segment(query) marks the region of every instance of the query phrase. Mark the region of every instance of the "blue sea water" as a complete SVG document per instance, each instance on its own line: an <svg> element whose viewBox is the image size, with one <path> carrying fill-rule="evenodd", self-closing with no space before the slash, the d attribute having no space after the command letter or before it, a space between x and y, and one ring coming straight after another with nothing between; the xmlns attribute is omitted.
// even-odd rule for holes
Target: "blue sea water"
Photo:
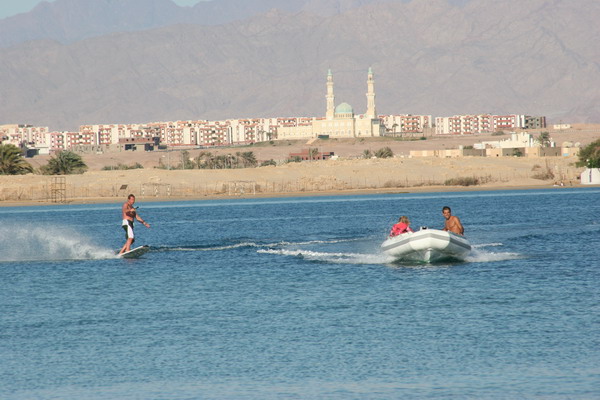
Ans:
<svg viewBox="0 0 600 400"><path fill-rule="evenodd" d="M543 190L379 195L150 203L138 202L140 215L153 227L136 226L137 244L149 244L153 250L138 260L117 259L113 252L125 242L120 225L120 204L0 208L0 399L312 399L485 398L600 399L600 188ZM443 227L441 207L448 204L461 219L474 249L466 262L432 265L396 263L381 253L378 247L399 215L409 215L414 226Z"/></svg>

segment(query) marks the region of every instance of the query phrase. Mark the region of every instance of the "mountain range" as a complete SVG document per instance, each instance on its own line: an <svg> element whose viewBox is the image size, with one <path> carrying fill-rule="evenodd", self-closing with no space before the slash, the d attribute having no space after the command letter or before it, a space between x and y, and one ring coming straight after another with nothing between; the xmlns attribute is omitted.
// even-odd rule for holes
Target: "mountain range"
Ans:
<svg viewBox="0 0 600 400"><path fill-rule="evenodd" d="M336 103L349 102L357 113L365 112L367 69L373 67L379 114L426 114L436 116L482 113L544 115L554 122L600 122L600 49L593 39L600 37L600 3L596 0L506 0L500 1L472 0L460 5L443 0L227 0L198 3L195 7L180 7L168 0L58 0L38 5L31 12L0 20L0 123L18 123L48 126L53 130L76 130L82 124L264 117L323 116L325 112L325 80L329 67L334 75Z"/></svg>

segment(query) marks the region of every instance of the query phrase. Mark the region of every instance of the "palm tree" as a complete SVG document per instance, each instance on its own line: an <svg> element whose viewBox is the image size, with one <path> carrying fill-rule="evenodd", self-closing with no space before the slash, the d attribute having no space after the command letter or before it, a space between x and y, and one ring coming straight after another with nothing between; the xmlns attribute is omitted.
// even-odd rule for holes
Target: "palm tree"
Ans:
<svg viewBox="0 0 600 400"><path fill-rule="evenodd" d="M234 159L235 163L235 168L242 168L246 166L240 164L245 164L241 152L236 152L235 155Z"/></svg>
<svg viewBox="0 0 600 400"><path fill-rule="evenodd" d="M248 151L250 152L243 152L241 155L244 165L245 166L250 166L255 167L258 163L254 154L252 151Z"/></svg>
<svg viewBox="0 0 600 400"><path fill-rule="evenodd" d="M201 152L196 158L195 160L196 164L199 169L208 169L212 168L212 161L213 157L211 152Z"/></svg>
<svg viewBox="0 0 600 400"><path fill-rule="evenodd" d="M591 143L585 147L580 150L579 155L579 160L575 165L579 167L596 168L600 168L600 139Z"/></svg>
<svg viewBox="0 0 600 400"><path fill-rule="evenodd" d="M550 139L549 132L545 131L543 132L541 132L536 140L540 145L542 147L549 147L550 145Z"/></svg>
<svg viewBox="0 0 600 400"><path fill-rule="evenodd" d="M80 174L86 171L88 168L87 166L79 155L70 151L61 151L49 160L48 164L41 168L42 172L47 175L63 175L77 173L75 174Z"/></svg>
<svg viewBox="0 0 600 400"><path fill-rule="evenodd" d="M25 174L33 172L33 168L23 157L20 149L16 146L11 144L1 145L0 143L0 175L10 175Z"/></svg>
<svg viewBox="0 0 600 400"><path fill-rule="evenodd" d="M369 159L370 158L373 156L371 150L367 149L366 148L363 152L363 156L365 159Z"/></svg>
<svg viewBox="0 0 600 400"><path fill-rule="evenodd" d="M226 169L228 166L228 157L225 155L217 155L214 159L213 168L216 169Z"/></svg>
<svg viewBox="0 0 600 400"><path fill-rule="evenodd" d="M378 158L390 158L394 156L393 152L390 147L385 147L380 149L375 152L375 156Z"/></svg>

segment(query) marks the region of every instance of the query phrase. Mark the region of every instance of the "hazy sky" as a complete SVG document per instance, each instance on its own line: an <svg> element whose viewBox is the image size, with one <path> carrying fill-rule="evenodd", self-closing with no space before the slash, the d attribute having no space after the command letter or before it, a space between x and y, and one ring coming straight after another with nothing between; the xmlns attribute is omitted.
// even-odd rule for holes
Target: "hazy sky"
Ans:
<svg viewBox="0 0 600 400"><path fill-rule="evenodd" d="M36 5L45 0L0 0L0 19L2 19L20 13L31 11ZM181 6L191 6L201 1L219 1L217 0L171 0ZM461 5L468 2L470 0L448 0L452 4L456 4ZM46 0L44 1L52 2L56 0Z"/></svg>
<svg viewBox="0 0 600 400"><path fill-rule="evenodd" d="M42 0L0 0L0 19L1 19L20 13L31 11L38 3L42 2ZM201 1L209 1L207 0L172 0L176 3L181 6L188 6L193 5ZM45 0L49 2L53 2L55 0Z"/></svg>

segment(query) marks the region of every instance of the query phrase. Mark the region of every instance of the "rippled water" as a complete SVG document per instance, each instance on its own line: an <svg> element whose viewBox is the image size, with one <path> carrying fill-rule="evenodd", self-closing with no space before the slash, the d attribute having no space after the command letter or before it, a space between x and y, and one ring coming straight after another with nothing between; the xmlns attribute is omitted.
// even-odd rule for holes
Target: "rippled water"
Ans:
<svg viewBox="0 0 600 400"><path fill-rule="evenodd" d="M142 217L153 225L149 230L137 225L138 244L148 243L153 250L138 260L116 259L113 252L123 244L119 204L0 208L0 399L235 399L530 398L600 398L600 189L556 189L551 190L416 194L159 203L138 202ZM379 252L379 245L400 214L409 215L414 226L443 227L441 207L448 204L461 219L474 249L467 262L436 265L400 264Z"/></svg>

